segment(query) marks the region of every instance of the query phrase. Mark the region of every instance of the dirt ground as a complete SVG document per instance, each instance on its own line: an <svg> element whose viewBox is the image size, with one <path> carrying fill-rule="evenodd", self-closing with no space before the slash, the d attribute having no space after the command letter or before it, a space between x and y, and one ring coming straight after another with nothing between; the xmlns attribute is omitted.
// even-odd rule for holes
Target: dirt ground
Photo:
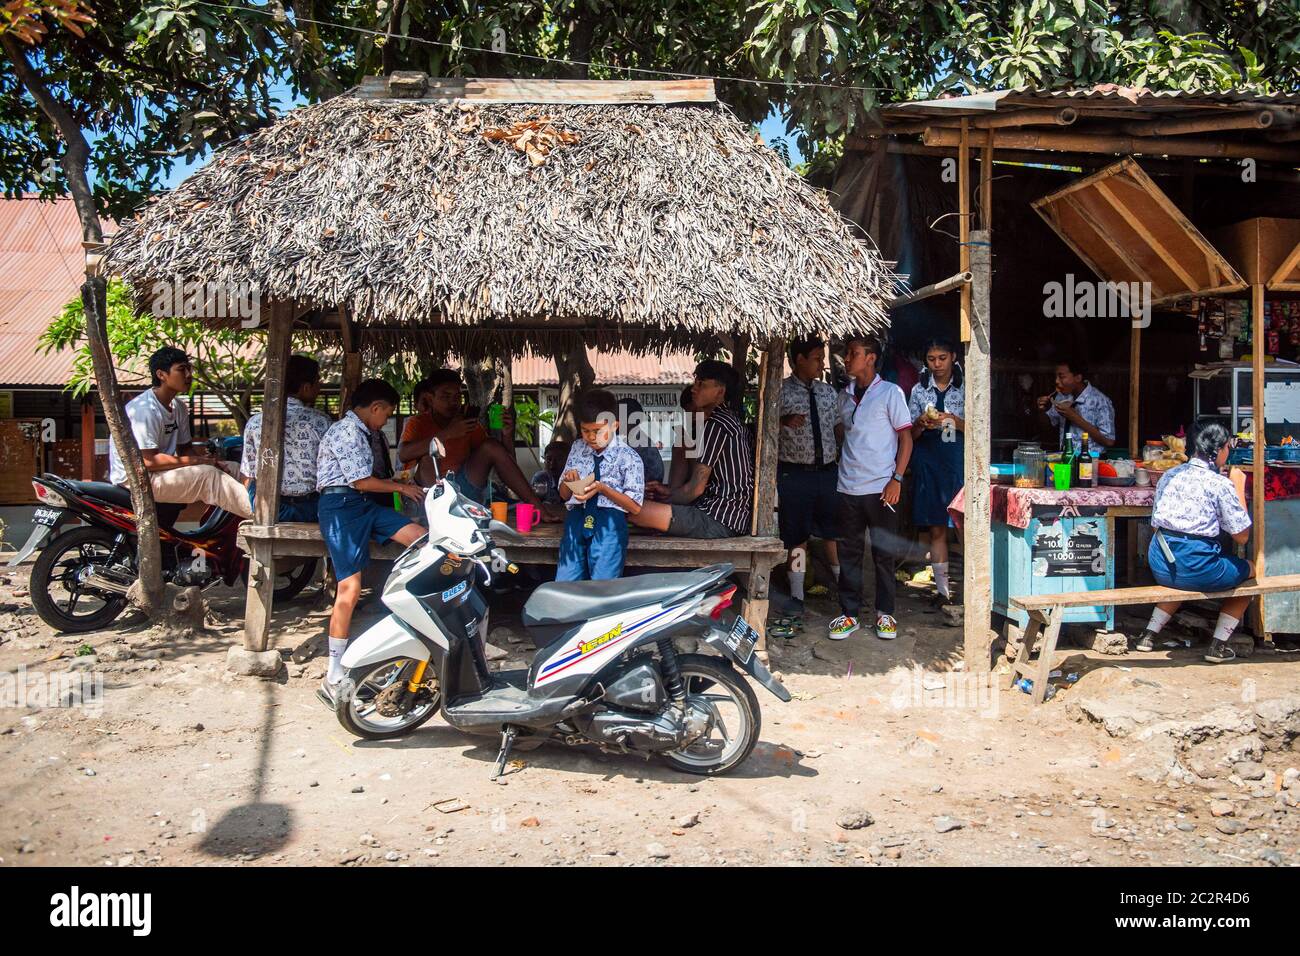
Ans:
<svg viewBox="0 0 1300 956"><path fill-rule="evenodd" d="M1300 780L1300 700L1295 699L1300 653L1260 653L1231 665L1204 664L1198 647L1110 656L1074 647L1063 650L1061 690L1040 709L997 672L990 679L960 671L961 632L930 606L928 585L902 587L899 640L887 643L861 633L839 644L824 639L831 600L811 599L803 634L772 648L772 662L795 697L785 705L760 688L762 739L749 761L727 778L701 779L676 773L655 761L550 745L522 754L499 783L489 777L496 749L434 720L404 739L376 744L352 739L313 696L325 662L292 663L277 682L228 675L225 650L241 636L242 592L213 591L210 629L179 641L137 625L75 638L52 634L31 611L22 568L0 592L0 794L0 861L7 865L305 864L332 865L544 864L621 865L724 864L937 865L1300 864ZM274 632L285 651L321 629L327 609L317 591L277 608ZM527 658L517 625L506 613L492 637L517 667ZM102 697L76 705L79 681L103 677ZM358 620L363 626L379 613L372 600Z"/></svg>

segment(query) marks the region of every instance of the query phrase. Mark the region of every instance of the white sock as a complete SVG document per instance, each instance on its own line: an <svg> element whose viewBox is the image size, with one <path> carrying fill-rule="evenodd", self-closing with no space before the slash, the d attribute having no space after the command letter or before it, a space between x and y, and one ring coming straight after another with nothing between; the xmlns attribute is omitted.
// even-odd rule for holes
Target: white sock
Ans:
<svg viewBox="0 0 1300 956"><path fill-rule="evenodd" d="M939 594L945 597L950 597L948 570L948 562L936 562L931 565L933 573L933 577Z"/></svg>
<svg viewBox="0 0 1300 956"><path fill-rule="evenodd" d="M1154 634L1159 634L1165 625L1171 619L1172 615L1156 606L1153 610L1147 629Z"/></svg>
<svg viewBox="0 0 1300 956"><path fill-rule="evenodd" d="M840 574L840 564L831 564L830 567L833 579L838 582Z"/></svg>
<svg viewBox="0 0 1300 956"><path fill-rule="evenodd" d="M789 579L791 595L795 600L803 601L805 598L805 584L806 572L797 572L791 571L789 574Z"/></svg>
<svg viewBox="0 0 1300 956"><path fill-rule="evenodd" d="M1215 641L1228 641L1240 621L1224 613L1220 613L1213 636Z"/></svg>
<svg viewBox="0 0 1300 956"><path fill-rule="evenodd" d="M333 684L339 683L346 674L340 661L348 645L348 638L337 638L330 636L329 641L329 663L326 678L327 682Z"/></svg>

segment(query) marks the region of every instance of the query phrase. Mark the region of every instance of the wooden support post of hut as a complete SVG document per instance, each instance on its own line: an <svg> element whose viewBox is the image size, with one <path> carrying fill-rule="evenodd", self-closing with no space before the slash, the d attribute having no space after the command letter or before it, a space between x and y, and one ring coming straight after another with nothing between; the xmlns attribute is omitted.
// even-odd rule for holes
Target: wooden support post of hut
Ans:
<svg viewBox="0 0 1300 956"><path fill-rule="evenodd" d="M283 557L326 555L318 526L276 521L284 422L284 373L295 319L316 335L337 333L344 350L343 412L368 360L415 354L424 362L506 361L524 353L585 355L584 347L703 351L720 341L764 344L751 533L707 540L638 533L630 536L626 566L688 568L731 562L746 590L744 613L764 633L770 573L784 555L775 522L778 407L786 337L835 337L884 329L895 279L877 251L715 97L712 80L640 82L433 79L404 74L366 80L355 92L302 108L215 156L209 164L120 230L108 252L111 268L139 290L174 276L275 289L286 304L273 310L267 352L267 383L255 518L240 530L252 560L245 641L250 649L269 647L275 563ZM555 564L560 529L544 524L519 541L501 542L518 564ZM371 555L394 556L395 545L372 545ZM293 235L291 260L276 254Z"/></svg>
<svg viewBox="0 0 1300 956"><path fill-rule="evenodd" d="M254 524L271 528L276 524L280 495L280 483L283 461L287 366L291 350L293 310L278 303L271 308L266 350L266 366L262 412L262 436L256 466L257 491L254 508ZM249 536L246 547L249 551L249 566L244 643L247 650L260 652L268 649L269 625L274 596L276 555L271 541Z"/></svg>

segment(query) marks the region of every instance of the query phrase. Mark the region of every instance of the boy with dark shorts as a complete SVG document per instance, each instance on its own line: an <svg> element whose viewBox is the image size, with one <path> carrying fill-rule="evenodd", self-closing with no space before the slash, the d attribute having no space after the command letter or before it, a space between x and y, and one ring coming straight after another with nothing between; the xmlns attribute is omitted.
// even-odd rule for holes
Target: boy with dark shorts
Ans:
<svg viewBox="0 0 1300 956"><path fill-rule="evenodd" d="M422 501L426 492L420 486L373 477L374 459L370 435L382 428L400 400L396 390L379 379L363 380L352 395L350 410L327 430L320 444L317 463L320 526L337 581L337 593L329 623L329 669L317 696L330 707L336 707L338 687L344 676L341 660L349 640L351 619L360 594L362 572L370 560L370 540L382 543L391 540L407 547L425 534L425 529L388 507L381 506L365 495L370 492L397 493L416 501Z"/></svg>

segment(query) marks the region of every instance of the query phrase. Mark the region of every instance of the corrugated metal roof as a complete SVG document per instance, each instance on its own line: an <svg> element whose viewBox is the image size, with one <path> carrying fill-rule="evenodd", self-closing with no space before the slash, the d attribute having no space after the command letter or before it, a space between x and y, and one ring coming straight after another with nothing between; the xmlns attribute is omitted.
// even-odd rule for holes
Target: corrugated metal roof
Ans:
<svg viewBox="0 0 1300 956"><path fill-rule="evenodd" d="M625 351L601 351L588 348L588 358L595 372L595 383L602 385L683 385L692 381L696 360L689 352L671 352L660 356L635 354ZM531 354L512 362L512 383L519 387L558 386L558 380L554 359Z"/></svg>
<svg viewBox="0 0 1300 956"><path fill-rule="evenodd" d="M39 337L67 302L76 297L85 273L81 227L72 199L43 201L31 196L0 200L0 384L16 386L65 386L71 377L73 352L44 354L38 345Z"/></svg>

